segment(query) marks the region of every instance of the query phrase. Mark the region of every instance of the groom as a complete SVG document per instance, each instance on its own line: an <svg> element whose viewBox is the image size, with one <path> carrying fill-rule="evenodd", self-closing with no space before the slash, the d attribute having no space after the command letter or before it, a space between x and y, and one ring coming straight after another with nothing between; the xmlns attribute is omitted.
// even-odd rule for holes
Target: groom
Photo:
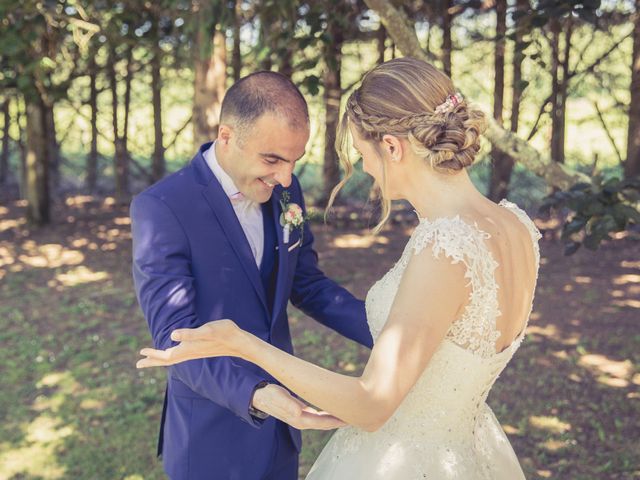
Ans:
<svg viewBox="0 0 640 480"><path fill-rule="evenodd" d="M364 345L373 346L362 303L323 274L318 268L313 236L300 211L304 212L304 202L299 182L292 174L296 161L304 155L309 135L308 107L302 95L288 78L273 72L258 72L241 79L229 89L223 101L217 141L202 145L190 164L139 194L131 204L133 247L133 275L137 296L145 316L156 348L165 349L175 344L169 337L176 328L193 328L215 319L229 318L274 346L291 353L292 347L286 310L288 301L319 322ZM168 476L174 480L296 480L301 439L299 428L331 428L332 417L301 409L302 404L263 370L239 358L223 357L188 362L169 367L158 449Z"/></svg>

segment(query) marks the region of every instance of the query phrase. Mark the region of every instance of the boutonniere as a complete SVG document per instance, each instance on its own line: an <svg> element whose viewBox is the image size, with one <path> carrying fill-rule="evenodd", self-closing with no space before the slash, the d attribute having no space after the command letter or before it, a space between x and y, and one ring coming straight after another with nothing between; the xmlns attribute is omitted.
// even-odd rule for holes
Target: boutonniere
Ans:
<svg viewBox="0 0 640 480"><path fill-rule="evenodd" d="M285 189L281 194L280 199L280 203L282 211L280 217L280 223L283 228L283 241L286 245L288 243L290 234L294 229L299 228L300 230L300 238L299 242L301 243L304 230L303 229L304 223L306 219L302 208L297 204L290 201L290 193Z"/></svg>

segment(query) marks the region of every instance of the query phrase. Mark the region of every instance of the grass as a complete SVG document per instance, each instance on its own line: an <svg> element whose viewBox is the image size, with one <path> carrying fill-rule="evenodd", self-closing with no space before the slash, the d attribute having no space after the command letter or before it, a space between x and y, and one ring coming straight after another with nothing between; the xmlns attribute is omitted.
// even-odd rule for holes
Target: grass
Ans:
<svg viewBox="0 0 640 480"><path fill-rule="evenodd" d="M134 295L130 274L130 235L126 210L107 200L72 196L54 210L54 225L35 232L17 221L24 213L24 206L0 207L0 355L0 479L111 479L150 480L164 478L155 450L164 383L162 370L135 371L138 348L149 343L148 333ZM640 342L637 326L640 292L636 241L629 238L605 245L597 254L582 250L572 258L561 257L561 245L549 238L543 242L543 262L537 300L526 341L493 390L488 400L509 436L529 479L623 480L640 478L638 463L640 359L637 346ZM322 265L328 273L360 296L397 260L409 232L402 227L389 228L373 243L354 237L354 231L343 231L319 224L315 227ZM325 367L351 374L361 371L368 352L291 309L291 325L297 354ZM300 471L304 475L331 434L326 432L305 432Z"/></svg>

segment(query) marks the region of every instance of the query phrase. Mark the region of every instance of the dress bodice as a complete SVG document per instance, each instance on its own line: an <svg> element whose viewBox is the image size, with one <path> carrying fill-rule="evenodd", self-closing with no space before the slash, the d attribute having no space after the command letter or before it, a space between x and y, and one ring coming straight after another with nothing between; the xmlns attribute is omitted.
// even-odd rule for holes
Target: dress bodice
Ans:
<svg viewBox="0 0 640 480"><path fill-rule="evenodd" d="M506 365L519 346L523 336L522 332L512 344L500 353L495 352L495 343L501 334L496 327L496 319L500 314L498 300L498 288L494 273L498 265L485 242L491 236L457 216L440 218L433 221L422 219L411 236L399 260L368 292L366 300L367 319L375 342L387 320L403 274L412 256L430 248L435 257L446 256L454 263L462 262L466 268L465 277L470 288L469 302L460 316L452 324L444 340L432 358L424 372L394 416L410 415L414 418L422 418L428 412L429 417L434 418L434 411L440 409L458 423L462 415L474 418L498 375ZM525 213L513 203L503 200L500 205L512 211L528 229L532 238L537 265L539 261L538 240L541 234Z"/></svg>
<svg viewBox="0 0 640 480"><path fill-rule="evenodd" d="M403 274L413 255L431 252L435 257L446 256L454 263L464 263L470 293L469 300L461 315L452 324L421 376L391 418L377 432L369 433L350 426L339 430L331 440L309 478L343 478L339 472L354 472L355 478L410 478L503 479L497 472L504 471L507 479L524 478L506 438L493 414L485 402L490 389L521 343L523 332L505 349L497 354L495 344L500 334L496 326L496 318L500 315L495 271L498 266L485 241L491 236L457 216L429 221L423 218L411 236L399 260L367 293L366 308L370 330L375 341L385 326ZM500 205L514 213L526 227L531 235L537 267L539 260L538 239L542 236L527 215L513 203L503 200ZM372 466L364 467L368 460L357 460L359 455L376 459ZM509 468L502 468L499 463L507 461ZM508 454L497 453L501 449ZM345 460L351 454L353 459Z"/></svg>

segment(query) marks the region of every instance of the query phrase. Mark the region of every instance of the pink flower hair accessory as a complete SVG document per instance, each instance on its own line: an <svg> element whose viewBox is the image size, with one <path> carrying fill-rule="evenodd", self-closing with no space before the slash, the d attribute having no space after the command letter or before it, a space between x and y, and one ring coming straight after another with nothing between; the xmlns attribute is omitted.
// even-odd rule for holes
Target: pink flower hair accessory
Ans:
<svg viewBox="0 0 640 480"><path fill-rule="evenodd" d="M442 113L447 113L451 111L463 101L463 97L460 92L455 93L457 94L452 95L448 95L446 100L435 108L435 113L439 114Z"/></svg>

